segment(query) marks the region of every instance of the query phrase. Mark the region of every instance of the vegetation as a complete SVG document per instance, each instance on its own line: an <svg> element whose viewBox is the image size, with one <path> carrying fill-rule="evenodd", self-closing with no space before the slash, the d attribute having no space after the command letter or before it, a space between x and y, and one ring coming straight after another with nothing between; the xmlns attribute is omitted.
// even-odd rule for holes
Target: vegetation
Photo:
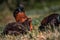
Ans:
<svg viewBox="0 0 60 40"><path fill-rule="evenodd" d="M52 29L48 30L48 32L40 32L39 34L38 29L38 28L40 24L40 23L44 17L45 17L53 13L54 12L59 13L60 15L60 0L45 0L47 1L43 0L0 0L0 40L60 40L60 31L59 33L56 29L55 32L51 32L50 30ZM33 29L32 32L28 32L28 34L26 35L20 35L16 36L12 35L4 35L6 36L2 35L1 34L6 24L10 23L11 22L15 22L15 20L12 14L14 10L20 3L23 3L25 7L27 16L32 18ZM33 37L30 37L30 33L32 36Z"/></svg>

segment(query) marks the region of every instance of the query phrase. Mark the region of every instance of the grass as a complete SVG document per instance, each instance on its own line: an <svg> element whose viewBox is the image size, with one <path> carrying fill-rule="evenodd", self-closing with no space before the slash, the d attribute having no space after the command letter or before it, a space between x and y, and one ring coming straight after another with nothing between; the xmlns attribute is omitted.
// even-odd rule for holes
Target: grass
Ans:
<svg viewBox="0 0 60 40"><path fill-rule="evenodd" d="M20 35L16 36L12 35L5 35L5 36L0 34L0 40L60 40L60 32L57 31L53 32L50 31L46 32L38 32L38 28L40 24L40 22L44 17L48 15L47 13L45 16L43 15L36 17L36 15L31 16L33 15L30 16L28 16L34 18L32 19L32 23L34 28L33 28L32 32L28 32L28 34L26 35ZM5 25L1 26L0 25L0 30L2 33L2 31L5 26ZM30 33L32 36L33 37L30 37ZM8 21L8 20L7 19L7 21ZM12 19L12 21L13 21L13 20ZM4 26L4 27L3 28L3 26Z"/></svg>
<svg viewBox="0 0 60 40"><path fill-rule="evenodd" d="M14 35L6 35L5 36L0 34L0 40L60 40L60 32L59 32L55 29L55 32L52 32L50 31L51 29L45 32L38 32L38 28L40 26L41 21L43 18L53 13L53 12L51 12L51 11L49 12L49 11L44 11L44 9L40 10L39 9L29 10L29 11L26 11L26 13L28 17L31 17L32 18L33 30L31 32L28 32L28 34L27 35L18 35L18 36L14 36ZM1 20L0 20L0 33L2 32L6 24L8 24L9 22L15 22L15 21L12 15L11 12L8 11L6 11L2 13L8 13L7 14L0 17ZM30 35L32 35L30 36ZM60 11L59 11L60 12ZM31 37L32 36L32 37Z"/></svg>
<svg viewBox="0 0 60 40"><path fill-rule="evenodd" d="M36 30L38 29L34 29L32 32L27 34L28 35L20 35L16 36L12 35L4 35L6 36L0 35L0 40L60 40L60 33L58 31L52 32L51 31L47 32L40 32L40 33ZM32 36L33 37L28 36L31 34Z"/></svg>

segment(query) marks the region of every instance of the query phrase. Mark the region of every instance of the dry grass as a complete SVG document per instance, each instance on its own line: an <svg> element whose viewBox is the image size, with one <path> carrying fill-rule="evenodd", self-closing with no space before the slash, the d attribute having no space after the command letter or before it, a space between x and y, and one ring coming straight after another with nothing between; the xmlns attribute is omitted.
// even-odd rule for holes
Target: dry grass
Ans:
<svg viewBox="0 0 60 40"><path fill-rule="evenodd" d="M5 35L6 36L0 34L0 40L60 40L60 32L57 31L56 29L55 32L48 31L48 32L38 32L38 26L39 26L38 21L40 23L40 21L39 20L42 20L42 19L44 15L38 15L37 17L36 15L30 15L29 17L30 17L35 20L33 20L33 24L34 24L33 27L34 27L33 30L31 32L28 32L28 34L27 35L18 35L18 36L14 36L14 35ZM4 24L7 24L8 22L13 22L13 21L16 21L13 19L12 15L9 15L5 17L5 20L1 21L2 24L4 23ZM39 18L39 17L41 17ZM40 19L38 20L38 19ZM0 25L2 25L0 24ZM37 24L35 25L35 24ZM46 15L45 16L46 16ZM7 21L6 20L7 20ZM6 22L7 22L7 23ZM3 26L4 26L4 25Z"/></svg>
<svg viewBox="0 0 60 40"><path fill-rule="evenodd" d="M12 35L6 35L4 36L5 35L0 35L0 40L60 40L60 34L56 29L55 32L47 31L49 32L39 32L37 31L39 30L36 29L32 30L30 33L29 31L27 35L20 35L16 36ZM35 32L35 30L36 30L36 31Z"/></svg>

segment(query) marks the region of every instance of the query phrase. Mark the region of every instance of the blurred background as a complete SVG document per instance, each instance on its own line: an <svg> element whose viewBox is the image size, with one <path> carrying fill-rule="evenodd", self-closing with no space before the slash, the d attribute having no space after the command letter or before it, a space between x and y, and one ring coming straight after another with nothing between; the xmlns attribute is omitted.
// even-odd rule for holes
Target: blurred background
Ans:
<svg viewBox="0 0 60 40"><path fill-rule="evenodd" d="M25 8L26 14L27 16L32 18L32 24L35 25L39 25L41 20L46 16L54 12L60 13L60 0L0 0L0 26L1 30L0 28L1 31L3 27L4 28L5 25L11 22L15 22L15 20L13 16L13 13L16 8L17 8L19 4L23 4Z"/></svg>
<svg viewBox="0 0 60 40"><path fill-rule="evenodd" d="M38 28L40 26L40 23L41 23L42 19L44 19L44 17L45 17L53 13L57 13L60 14L60 0L0 0L0 34L8 23L15 22L15 20L13 16L13 13L15 9L19 6L19 4L23 4L25 8L25 12L27 16L32 18L32 24L33 24L33 27L34 29L33 29L33 32L31 32L31 34L33 37L31 40L33 40L34 39L35 40L36 38L39 38L39 40L41 40L39 37L41 37L41 36L44 37L45 39L47 38L47 40L60 40L60 33L57 31L55 33L49 32L46 33L44 32L43 34L41 33L39 35ZM0 40L2 39L2 40L11 40L12 37L12 40L16 40L17 39L18 40L19 39L20 40L21 35L20 37L19 36L16 38L17 37L11 36L11 38L9 36L7 36L4 38L4 37L2 37L2 35L0 35ZM27 38L29 35L27 35ZM24 36L21 36L24 37ZM47 36L45 37L45 36ZM36 37L34 38L34 37ZM25 39L27 39L25 38ZM34 35L35 35L35 36ZM43 39L43 38L42 38ZM38 40L38 39L37 40Z"/></svg>

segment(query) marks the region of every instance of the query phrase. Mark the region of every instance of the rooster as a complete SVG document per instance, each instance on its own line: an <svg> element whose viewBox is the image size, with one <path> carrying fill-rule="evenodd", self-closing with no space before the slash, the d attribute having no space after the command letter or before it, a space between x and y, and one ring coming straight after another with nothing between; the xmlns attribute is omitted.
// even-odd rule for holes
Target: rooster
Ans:
<svg viewBox="0 0 60 40"><path fill-rule="evenodd" d="M22 23L22 25L25 23L28 26L28 30L30 30L31 31L32 30L32 19L27 17L25 13L24 6L23 5L21 5L17 9L15 9L14 13L13 13L14 18L15 18L16 22L19 22ZM26 20L28 20L26 21ZM28 22L27 22L28 21Z"/></svg>

